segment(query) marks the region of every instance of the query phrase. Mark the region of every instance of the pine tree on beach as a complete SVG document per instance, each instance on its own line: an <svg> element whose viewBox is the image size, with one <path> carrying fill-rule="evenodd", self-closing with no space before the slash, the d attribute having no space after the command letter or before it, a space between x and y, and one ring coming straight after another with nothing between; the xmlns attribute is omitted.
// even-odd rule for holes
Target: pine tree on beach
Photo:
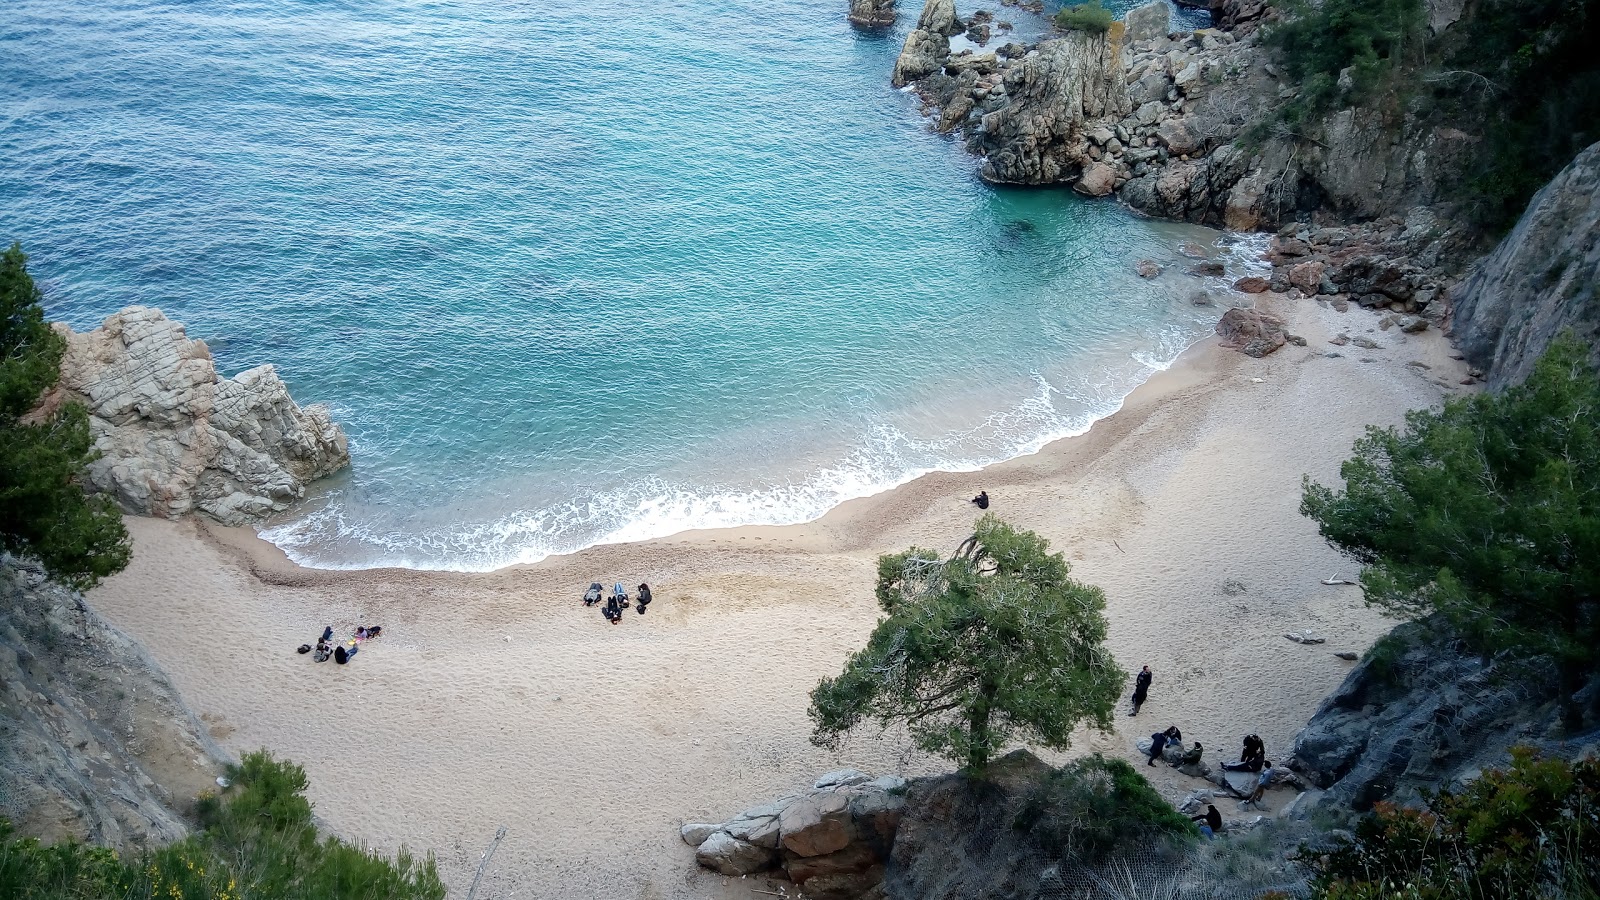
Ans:
<svg viewBox="0 0 1600 900"><path fill-rule="evenodd" d="M865 648L851 656L840 676L823 680L812 693L813 744L831 748L866 719L905 725L919 748L956 761L976 774L1015 736L1054 749L1067 748L1072 731L1082 722L1106 731L1125 676L1105 648L1104 596L1099 589L1070 579L1068 562L1037 534L1012 528L992 515L985 515L951 559L917 548L879 558L876 597L887 617L875 628Z"/></svg>

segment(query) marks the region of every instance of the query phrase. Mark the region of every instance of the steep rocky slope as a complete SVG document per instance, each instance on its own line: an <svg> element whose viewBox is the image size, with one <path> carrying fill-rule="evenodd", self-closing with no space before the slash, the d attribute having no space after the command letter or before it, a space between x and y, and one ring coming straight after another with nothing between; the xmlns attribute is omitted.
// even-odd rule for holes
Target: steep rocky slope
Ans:
<svg viewBox="0 0 1600 900"><path fill-rule="evenodd" d="M211 786L221 770L221 753L183 705L168 680L135 643L106 624L76 593L47 581L40 567L0 554L0 816L14 822L22 833L51 841L70 837L122 850L135 850L180 838L187 832L183 817L200 791Z"/></svg>
<svg viewBox="0 0 1600 900"><path fill-rule="evenodd" d="M1593 360L1600 365L1600 146L1599 142L1583 151L1566 169L1535 195L1516 227L1476 269L1452 297L1454 336L1466 357L1485 370L1493 387L1522 381L1553 338L1569 327L1594 347Z"/></svg>

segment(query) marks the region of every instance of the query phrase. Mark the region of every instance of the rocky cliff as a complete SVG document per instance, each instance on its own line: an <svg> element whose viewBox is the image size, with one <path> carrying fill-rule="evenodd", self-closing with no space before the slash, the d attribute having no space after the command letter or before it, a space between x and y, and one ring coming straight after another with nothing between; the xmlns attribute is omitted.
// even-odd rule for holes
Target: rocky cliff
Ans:
<svg viewBox="0 0 1600 900"><path fill-rule="evenodd" d="M257 366L230 379L220 378L205 343L187 338L183 326L166 318L159 310L135 306L108 317L100 328L80 335L58 324L67 341L60 382L42 404L45 409L72 399L87 406L99 459L87 468L88 487L111 495L130 513L170 518L201 510L227 525L243 524L280 510L304 495L306 484L349 465L347 438L322 405L298 407L272 365Z"/></svg>
<svg viewBox="0 0 1600 900"><path fill-rule="evenodd" d="M1561 733L1556 673L1550 661L1483 657L1466 651L1436 624L1421 622L1401 625L1379 643L1323 703L1298 736L1288 765L1325 792L1321 805L1364 812L1381 799L1415 803L1423 792L1462 783L1487 768L1507 765L1511 746L1531 745L1568 758L1593 750L1600 742L1600 731L1575 736ZM1600 679L1584 689L1591 702L1600 688Z"/></svg>
<svg viewBox="0 0 1600 900"><path fill-rule="evenodd" d="M78 594L48 582L41 568L0 554L0 816L15 822L21 833L50 841L73 838L126 851L167 843L187 834L184 818L201 789L217 787L213 780L222 770L219 751L181 703L173 687L136 644L103 622Z"/></svg>
<svg viewBox="0 0 1600 900"><path fill-rule="evenodd" d="M1466 358L1486 371L1490 385L1501 386L1522 381L1553 338L1569 327L1594 348L1592 359L1600 365L1600 146L1600 142L1587 148L1534 197L1514 229L1475 270L1451 298L1453 335Z"/></svg>

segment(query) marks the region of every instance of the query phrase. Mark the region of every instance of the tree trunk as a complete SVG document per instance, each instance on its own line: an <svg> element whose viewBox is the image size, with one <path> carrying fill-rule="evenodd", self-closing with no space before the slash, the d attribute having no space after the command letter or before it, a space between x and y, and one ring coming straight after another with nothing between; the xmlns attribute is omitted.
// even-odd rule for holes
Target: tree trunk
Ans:
<svg viewBox="0 0 1600 900"><path fill-rule="evenodd" d="M977 774L985 768L989 758L988 735L988 725L993 702L999 688L991 683L985 682L980 689L980 694L971 711L969 721L969 742L967 768L971 774Z"/></svg>

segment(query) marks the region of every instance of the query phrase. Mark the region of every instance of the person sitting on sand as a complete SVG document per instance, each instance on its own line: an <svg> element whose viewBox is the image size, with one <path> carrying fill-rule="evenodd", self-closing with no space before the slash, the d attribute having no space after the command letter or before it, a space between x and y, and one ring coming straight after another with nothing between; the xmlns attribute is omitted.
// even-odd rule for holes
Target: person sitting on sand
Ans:
<svg viewBox="0 0 1600 900"><path fill-rule="evenodd" d="M325 639L320 639L317 644L315 649L314 658L315 662L323 662L333 655L333 649L329 642Z"/></svg>
<svg viewBox="0 0 1600 900"><path fill-rule="evenodd" d="M640 607L646 606L654 599L650 587L645 583L638 584L637 595L637 602Z"/></svg>
<svg viewBox="0 0 1600 900"><path fill-rule="evenodd" d="M1232 763L1225 763L1221 766L1225 771L1244 772L1259 772L1262 768L1265 760L1264 749L1264 743L1259 736L1252 734L1244 738L1240 761Z"/></svg>
<svg viewBox="0 0 1600 900"><path fill-rule="evenodd" d="M1191 748L1184 752L1177 762L1172 763L1173 768L1179 768L1185 766L1191 766L1199 763L1203 754L1203 747L1201 743L1197 741Z"/></svg>
<svg viewBox="0 0 1600 900"><path fill-rule="evenodd" d="M1208 804L1206 812L1199 815L1191 816L1191 819L1202 826L1203 833L1209 838L1220 832L1222 828L1222 817L1214 804Z"/></svg>
<svg viewBox="0 0 1600 900"><path fill-rule="evenodd" d="M1151 684L1153 677L1149 668L1146 664L1137 676L1135 689L1132 695L1132 709L1129 715L1136 716L1140 708L1147 698L1148 690Z"/></svg>
<svg viewBox="0 0 1600 900"><path fill-rule="evenodd" d="M979 494L970 501L977 505L980 510L987 510L990 503L989 498L986 492L981 490Z"/></svg>

